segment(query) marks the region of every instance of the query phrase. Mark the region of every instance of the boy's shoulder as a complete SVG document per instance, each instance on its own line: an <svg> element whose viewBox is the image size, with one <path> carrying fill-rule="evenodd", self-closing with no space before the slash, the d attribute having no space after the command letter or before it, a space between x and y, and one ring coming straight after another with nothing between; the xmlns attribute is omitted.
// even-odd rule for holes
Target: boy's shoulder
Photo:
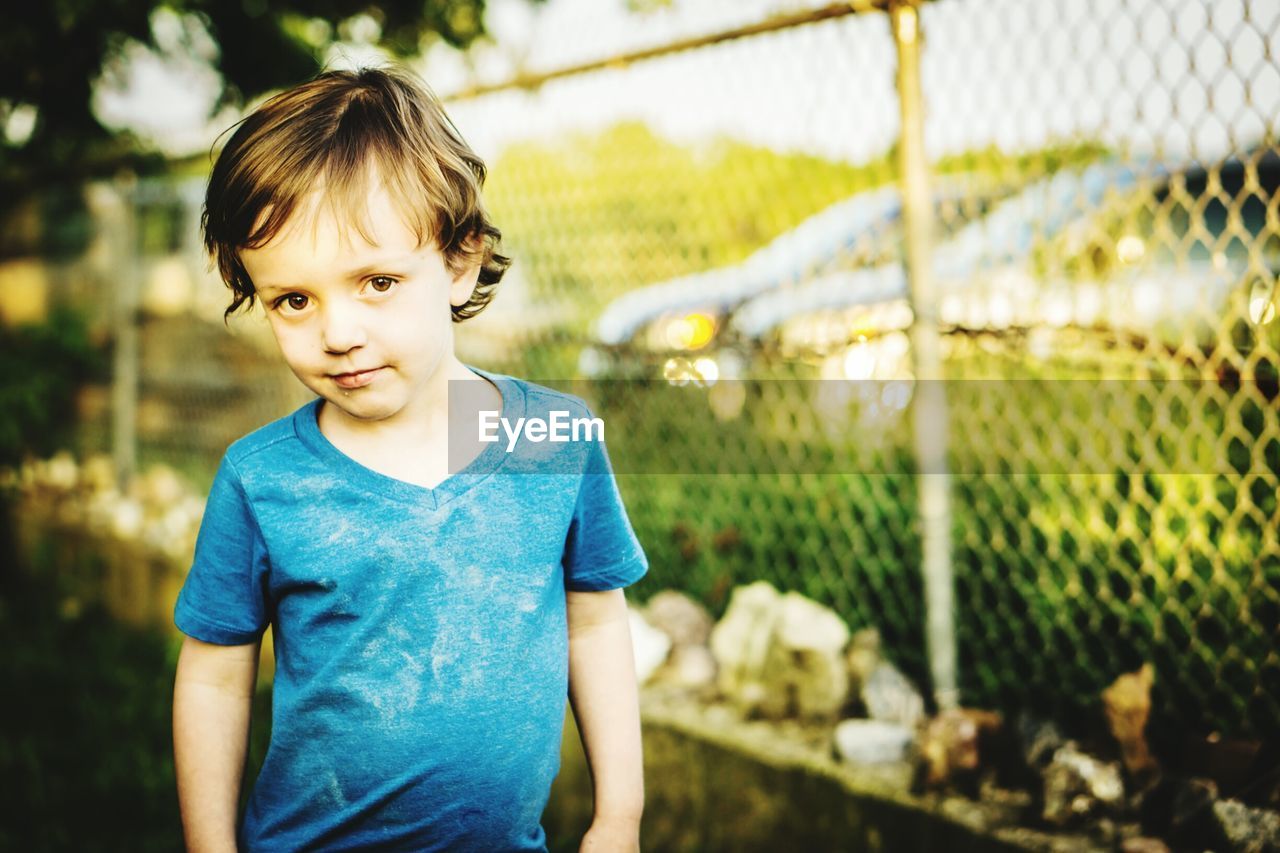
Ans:
<svg viewBox="0 0 1280 853"><path fill-rule="evenodd" d="M259 461L270 457L262 452L284 442L298 441L296 422L299 417L315 408L318 398L304 404L290 413L257 428L231 443L227 448L225 456L239 470L253 465Z"/></svg>
<svg viewBox="0 0 1280 853"><path fill-rule="evenodd" d="M523 378L486 371L476 371L492 379L505 380L514 384L523 393L525 417L546 417L553 411L568 411L572 417L589 417L593 416L590 406L580 397L567 391L546 386Z"/></svg>

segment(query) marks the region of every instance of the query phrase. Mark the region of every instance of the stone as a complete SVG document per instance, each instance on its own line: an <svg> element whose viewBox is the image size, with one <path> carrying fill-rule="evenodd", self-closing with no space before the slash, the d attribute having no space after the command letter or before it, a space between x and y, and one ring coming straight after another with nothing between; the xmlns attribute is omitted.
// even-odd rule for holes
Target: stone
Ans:
<svg viewBox="0 0 1280 853"><path fill-rule="evenodd" d="M1119 764L1111 762L1102 762L1078 750L1073 743L1069 742L1054 753L1053 759L1044 772L1043 818L1046 822L1059 827L1113 812L1122 804L1124 793Z"/></svg>
<svg viewBox="0 0 1280 853"><path fill-rule="evenodd" d="M765 660L779 614L781 596L772 585L762 580L733 590L726 612L710 633L710 648L717 666L717 688L741 713L752 714L763 698L765 690L762 681Z"/></svg>
<svg viewBox="0 0 1280 853"><path fill-rule="evenodd" d="M994 712L960 708L941 712L925 725L920 738L920 777L925 787L940 787L953 784L976 789L976 773L981 765L980 743L984 735L999 730L1003 724L1000 716Z"/></svg>
<svg viewBox="0 0 1280 853"><path fill-rule="evenodd" d="M109 455L101 453L94 453L87 458L82 466L82 482L91 492L102 492L116 489L116 474L113 460Z"/></svg>
<svg viewBox="0 0 1280 853"><path fill-rule="evenodd" d="M141 504L132 498L122 497L112 507L111 531L118 538L125 540L134 540L140 535L144 521L144 510Z"/></svg>
<svg viewBox="0 0 1280 853"><path fill-rule="evenodd" d="M630 630L634 654L637 683L644 684L665 661L671 648L671 642L665 633L650 625L640 613L635 610L629 610Z"/></svg>
<svg viewBox="0 0 1280 853"><path fill-rule="evenodd" d="M643 610L649 623L668 634L675 646L704 646L708 643L714 622L706 608L683 593L672 590L663 590L651 597Z"/></svg>
<svg viewBox="0 0 1280 853"><path fill-rule="evenodd" d="M1145 834L1159 836L1174 841L1185 842L1191 839L1205 839L1213 836L1211 808L1219 794L1217 786L1211 779L1170 774L1164 776L1139 793L1138 811L1142 829Z"/></svg>
<svg viewBox="0 0 1280 853"><path fill-rule="evenodd" d="M765 661L762 680L767 688L759 709L763 716L774 719L793 717L834 720L844 703L848 692L848 680L843 654L850 637L848 626L834 611L795 592L788 592L782 597Z"/></svg>
<svg viewBox="0 0 1280 853"><path fill-rule="evenodd" d="M834 720L846 698L848 687L843 654L850 635L847 627L835 612L792 591L784 595L762 580L734 590L724 617L712 630L710 646L718 668L717 686L723 696L744 715L780 719L791 717Z"/></svg>
<svg viewBox="0 0 1280 853"><path fill-rule="evenodd" d="M1037 772L1042 771L1052 762L1054 753L1066 743L1066 739L1053 721L1025 714L1017 720L1017 737L1022 759L1026 766Z"/></svg>
<svg viewBox="0 0 1280 853"><path fill-rule="evenodd" d="M689 646L675 646L666 664L661 671L665 681L677 686L691 688L702 688L715 684L716 668L715 660L709 649L703 645L691 645Z"/></svg>
<svg viewBox="0 0 1280 853"><path fill-rule="evenodd" d="M1121 853L1170 853L1170 849L1166 843L1160 839L1146 836L1135 836L1123 840L1120 845Z"/></svg>
<svg viewBox="0 0 1280 853"><path fill-rule="evenodd" d="M914 731L898 724L866 719L846 719L837 724L833 736L836 755L842 760L851 764L869 765L907 761L910 748L915 739Z"/></svg>
<svg viewBox="0 0 1280 853"><path fill-rule="evenodd" d="M180 501L186 494L188 490L181 478L171 467L161 464L156 464L148 467L142 475L134 481L130 490L131 496L138 500L145 506L152 510L166 508Z"/></svg>
<svg viewBox="0 0 1280 853"><path fill-rule="evenodd" d="M1236 800L1219 800L1212 805L1212 815L1226 850L1253 853L1275 853L1280 850L1280 814L1268 810L1251 808Z"/></svg>
<svg viewBox="0 0 1280 853"><path fill-rule="evenodd" d="M79 477L79 467L77 461L69 451L61 450L54 454L44 465L43 474L44 483L49 486L60 491L70 491L76 487Z"/></svg>
<svg viewBox="0 0 1280 853"><path fill-rule="evenodd" d="M897 723L910 728L916 727L924 719L924 699L910 680L888 661L880 661L868 675L861 689L861 697L869 718Z"/></svg>
<svg viewBox="0 0 1280 853"><path fill-rule="evenodd" d="M854 633L846 654L846 663L852 692L859 693L876 667L881 661L881 638L878 630L874 628L863 628Z"/></svg>
<svg viewBox="0 0 1280 853"><path fill-rule="evenodd" d="M1109 729L1121 748L1122 763L1132 778L1148 778L1159 768L1149 751L1145 730L1151 711L1151 690L1154 680L1154 668L1147 662L1136 672L1122 675L1110 686L1101 693Z"/></svg>
<svg viewBox="0 0 1280 853"><path fill-rule="evenodd" d="M112 533L114 528L116 507L122 496L112 488L92 491L85 501L85 520L88 527L93 533L105 535ZM203 500L200 506L203 511Z"/></svg>

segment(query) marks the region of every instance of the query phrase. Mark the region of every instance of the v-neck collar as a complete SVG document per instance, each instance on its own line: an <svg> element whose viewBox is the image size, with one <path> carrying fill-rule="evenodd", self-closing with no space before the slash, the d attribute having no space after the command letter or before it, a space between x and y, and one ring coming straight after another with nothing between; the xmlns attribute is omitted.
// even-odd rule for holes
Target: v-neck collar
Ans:
<svg viewBox="0 0 1280 853"><path fill-rule="evenodd" d="M319 429L318 416L324 398L317 396L297 410L293 417L295 431L300 440L345 481L375 495L433 510L437 509L476 486L503 465L508 455L501 441L489 444L460 471L450 474L432 489L392 477L367 467L338 449ZM468 365L463 365L473 372L491 381L498 389L502 398L501 417L514 424L525 415L526 403L524 389L512 377L487 371Z"/></svg>

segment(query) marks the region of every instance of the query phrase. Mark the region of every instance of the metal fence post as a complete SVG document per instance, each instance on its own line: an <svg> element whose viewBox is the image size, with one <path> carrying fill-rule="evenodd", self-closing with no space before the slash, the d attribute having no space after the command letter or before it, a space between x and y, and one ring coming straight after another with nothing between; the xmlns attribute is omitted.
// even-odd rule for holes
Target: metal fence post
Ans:
<svg viewBox="0 0 1280 853"><path fill-rule="evenodd" d="M924 112L920 70L921 31L918 0L901 0L890 5L890 20L898 58L897 81L901 121L898 152L904 208L906 270L913 313L911 339L916 391L912 408L915 450L920 472L918 482L926 614L926 642L935 701L941 710L958 706L957 665L953 583L950 542L950 476L947 470L947 428L948 412L941 363L937 303L932 272L932 207L929 183L929 168L924 147Z"/></svg>
<svg viewBox="0 0 1280 853"><path fill-rule="evenodd" d="M137 177L131 172L122 172L116 177L115 188L121 201L120 210L121 220L115 230L116 242L114 254L116 259L112 393L112 453L117 482L122 492L126 490L136 469L138 384L139 366L138 313L140 284L139 280L137 213Z"/></svg>

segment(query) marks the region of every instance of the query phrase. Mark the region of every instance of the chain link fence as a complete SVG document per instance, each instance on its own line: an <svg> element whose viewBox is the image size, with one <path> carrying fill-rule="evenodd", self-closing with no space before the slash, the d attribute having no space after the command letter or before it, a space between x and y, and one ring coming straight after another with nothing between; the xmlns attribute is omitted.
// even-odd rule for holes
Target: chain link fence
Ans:
<svg viewBox="0 0 1280 853"><path fill-rule="evenodd" d="M1276 542L1275 283L1280 264L1277 9L1270 3L975 3L958 0L920 6L925 141L933 228L931 258L950 441L948 544L960 699L967 704L1099 719L1099 692L1120 673L1155 664L1155 729L1256 736L1280 725L1280 561ZM684 588L719 611L731 586L762 578L830 604L855 627L878 626L896 660L922 684L929 684L920 488L907 394L886 398L887 380L915 378L912 325L919 312L905 280L898 59L888 13L876 10L721 40L545 81L538 87L482 89L451 107L464 129L538 126L529 116L556 116L578 135L504 141L494 167L490 201L505 226L534 312L506 358L510 370L540 377L592 376L632 515L655 564L648 585ZM1127 436L1107 466L1076 460L1072 450L1097 437ZM680 475L711 449L747 462L723 476ZM663 381L703 380L705 406L663 392ZM731 418L716 415L736 393L748 399ZM856 455L840 466L826 461L835 444ZM734 377L778 380L734 392ZM780 441L734 443L774 428ZM1188 461L1178 451L1190 442L1209 453ZM878 187L892 197L875 222Z"/></svg>
<svg viewBox="0 0 1280 853"><path fill-rule="evenodd" d="M466 58L429 54L422 71L443 93L455 122L491 166L487 200L515 262L490 309L457 331L464 361L541 381L590 379L574 386L603 417L630 514L653 564L636 597L667 586L685 590L720 614L733 586L762 578L830 605L855 628L878 627L888 654L928 692L938 671L921 566L943 557L959 701L1009 712L1024 707L1070 722L1098 712L1099 692L1119 674L1153 663L1155 729L1252 737L1280 728L1280 581L1276 286L1280 262L1280 5L1267 0L1058 3L1051 0L940 0L909 7L913 29L891 26L887 4L700 3L700 13L659 6L626 19L621 55L591 52L614 19L538 13L516 55L481 46ZM226 443L303 402L305 391L280 364L261 315L221 325L226 292L200 255L196 228L203 177L90 190L92 221L131 223L119 233L98 229L49 282L50 294L110 318L113 339L131 316L140 335L135 380L138 460L173 463L206 484ZM916 379L939 379L946 468L920 476ZM904 39L919 39L923 157L913 163L899 69ZM111 448L111 390L86 397L84 450ZM720 474L691 473L712 448L739 460ZM941 372L921 368L920 340L935 333ZM1082 461L1094 441L1110 442L1120 455ZM921 485L944 484L942 515ZM929 306L917 301L920 275L933 285ZM909 252L924 250L929 265L908 271ZM134 256L131 292L116 264Z"/></svg>
<svg viewBox="0 0 1280 853"><path fill-rule="evenodd" d="M306 400L308 395L280 359L263 316L239 317L223 325L227 289L209 267L200 242L199 219L206 177L137 179L123 174L119 179L78 188L54 187L15 208L6 225L0 272L0 315L11 327L37 321L67 309L87 319L89 337L109 353L109 381L85 386L76 401L80 423L71 449L82 458L96 453L113 455L118 476L124 483L139 469L161 463L180 470L198 487L207 491L220 453L230 442Z"/></svg>

